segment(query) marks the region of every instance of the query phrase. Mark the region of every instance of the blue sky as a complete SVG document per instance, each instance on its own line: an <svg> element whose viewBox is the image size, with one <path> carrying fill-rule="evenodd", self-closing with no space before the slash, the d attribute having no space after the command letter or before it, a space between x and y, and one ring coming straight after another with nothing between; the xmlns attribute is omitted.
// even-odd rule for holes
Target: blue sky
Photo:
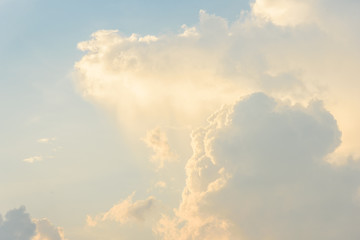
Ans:
<svg viewBox="0 0 360 240"><path fill-rule="evenodd" d="M88 1L0 0L0 27L3 33L0 39L0 107L2 111L0 123L0 238L12 233L5 226L13 224L20 230L25 226L7 218L6 213L10 211L29 226L36 226L36 230L28 232L27 240L95 240L130 239L225 239L286 239L311 226L300 223L313 219L313 225L324 229L339 225L337 230L328 235L309 230L303 237L309 239L357 239L359 232L347 219L357 223L360 185L356 176L360 157L358 96L359 18L354 10L359 7L356 1L337 2L288 0L224 1L144 1ZM340 222L321 219L326 213L335 218L339 215ZM261 233L255 232L253 222L259 222ZM270 199L275 205L255 199ZM298 211L307 213L299 217ZM316 193L323 188L323 194Z"/></svg>

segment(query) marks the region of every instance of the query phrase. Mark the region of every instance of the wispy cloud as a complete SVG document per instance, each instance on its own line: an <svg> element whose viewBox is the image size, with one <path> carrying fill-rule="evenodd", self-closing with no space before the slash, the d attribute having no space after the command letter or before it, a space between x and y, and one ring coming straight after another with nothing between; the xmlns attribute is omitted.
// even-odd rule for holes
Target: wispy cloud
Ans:
<svg viewBox="0 0 360 240"><path fill-rule="evenodd" d="M44 158L41 156L35 156L27 158L26 158L22 161L29 163L31 163L43 161Z"/></svg>
<svg viewBox="0 0 360 240"><path fill-rule="evenodd" d="M37 140L38 143L47 143L52 142L56 140L57 139L53 137L51 138L42 138Z"/></svg>

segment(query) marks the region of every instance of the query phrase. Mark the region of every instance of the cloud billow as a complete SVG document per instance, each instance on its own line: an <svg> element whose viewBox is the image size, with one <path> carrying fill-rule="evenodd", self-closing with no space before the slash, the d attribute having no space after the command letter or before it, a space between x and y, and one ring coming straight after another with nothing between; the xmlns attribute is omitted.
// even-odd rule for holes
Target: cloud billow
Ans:
<svg viewBox="0 0 360 240"><path fill-rule="evenodd" d="M193 155L186 165L187 179L180 206L175 212L176 218L163 218L158 225L158 233L165 239L243 239L247 240L270 239L338 239L343 238L355 240L360 233L356 225L360 218L360 209L356 199L359 182L358 171L353 168L335 168L323 160L340 144L341 134L332 115L323 108L321 102L313 101L307 107L285 104L261 93L257 93L243 99L232 107L225 107L209 118L209 125L194 132L192 137Z"/></svg>

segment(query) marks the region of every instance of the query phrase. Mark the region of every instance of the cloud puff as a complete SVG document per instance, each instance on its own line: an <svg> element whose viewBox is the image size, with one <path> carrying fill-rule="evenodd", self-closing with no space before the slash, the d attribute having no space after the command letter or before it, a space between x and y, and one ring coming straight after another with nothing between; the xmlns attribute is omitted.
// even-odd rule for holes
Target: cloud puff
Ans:
<svg viewBox="0 0 360 240"><path fill-rule="evenodd" d="M210 117L208 125L195 131L192 136L193 155L186 165L187 179L180 206L174 211L175 217L164 216L158 224L157 233L164 239L280 239L355 239L360 233L356 225L360 218L360 206L355 200L360 182L356 168L335 168L323 161L324 157L333 151L340 143L341 134L332 115L324 109L321 102L313 101L306 107L299 105L289 105L275 100L261 93L257 93L245 98L232 107L224 107Z"/></svg>
<svg viewBox="0 0 360 240"><path fill-rule="evenodd" d="M173 161L177 159L176 155L171 149L168 142L168 137L167 139L166 133L159 128L155 128L155 129L148 131L146 135L142 140L146 143L146 145L152 149L154 153L154 155L152 155L151 160L154 163L156 163L158 168L162 168L164 167L164 163L168 161Z"/></svg>
<svg viewBox="0 0 360 240"><path fill-rule="evenodd" d="M151 196L145 200L140 200L133 202L133 198L136 193L132 193L128 198L115 205L108 211L104 213L98 215L94 217L87 216L87 223L89 226L94 227L102 222L111 221L117 222L121 224L124 224L131 221L136 221L141 222L145 221L147 217L149 217L156 207L156 202L155 198Z"/></svg>
<svg viewBox="0 0 360 240"><path fill-rule="evenodd" d="M11 210L7 212L3 220L0 214L0 239L13 240L31 240L35 233L36 228L36 224L31 221L29 214L25 212L25 207L19 207L21 208Z"/></svg>

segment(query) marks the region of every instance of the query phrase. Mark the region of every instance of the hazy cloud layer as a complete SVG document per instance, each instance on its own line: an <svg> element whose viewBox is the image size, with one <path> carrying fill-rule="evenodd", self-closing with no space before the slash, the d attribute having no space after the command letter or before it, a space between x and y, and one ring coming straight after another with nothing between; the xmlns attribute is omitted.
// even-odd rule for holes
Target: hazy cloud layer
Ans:
<svg viewBox="0 0 360 240"><path fill-rule="evenodd" d="M174 213L175 217L164 217L158 224L157 232L165 239L247 239L251 240L266 239L336 239L343 238L356 240L360 233L356 225L360 219L360 206L356 199L358 189L360 182L359 171L345 167L336 168L324 162L323 158L334 150L340 143L340 134L333 116L324 109L321 102L313 101L306 107L298 105L291 106L275 100L259 92L244 99L232 107L224 107L209 118L209 125L194 131L192 137L193 155L186 165L187 178L181 204Z"/></svg>

